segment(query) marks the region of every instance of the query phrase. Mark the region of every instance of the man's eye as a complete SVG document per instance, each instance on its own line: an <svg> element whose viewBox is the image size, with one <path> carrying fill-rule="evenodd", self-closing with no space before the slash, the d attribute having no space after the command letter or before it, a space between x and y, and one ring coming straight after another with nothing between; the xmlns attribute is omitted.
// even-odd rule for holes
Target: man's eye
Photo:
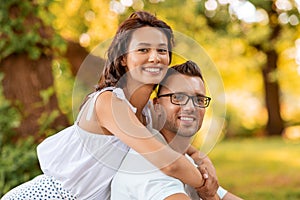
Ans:
<svg viewBox="0 0 300 200"><path fill-rule="evenodd" d="M185 98L185 95L181 94L174 94L173 96L174 100L181 101Z"/></svg>
<svg viewBox="0 0 300 200"><path fill-rule="evenodd" d="M200 96L199 95L196 99L197 103L200 104L204 104L206 100L206 99Z"/></svg>

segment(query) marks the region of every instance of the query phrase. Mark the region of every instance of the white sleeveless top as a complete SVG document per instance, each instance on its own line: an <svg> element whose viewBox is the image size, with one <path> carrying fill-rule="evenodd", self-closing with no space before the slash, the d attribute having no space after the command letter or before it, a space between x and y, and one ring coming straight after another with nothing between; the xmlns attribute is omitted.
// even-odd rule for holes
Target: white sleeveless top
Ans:
<svg viewBox="0 0 300 200"><path fill-rule="evenodd" d="M88 108L87 121L91 117L94 107L98 95L105 91L111 90L117 97L128 103L134 113L137 109L133 107L125 97L123 90L119 88L109 87L96 92L92 93L80 112L75 123L71 126L50 137L46 138L37 148L37 153L41 168L44 174L51 176L62 183L62 187L70 192L79 199L102 199L100 200L110 199L110 184L114 175L119 168L122 161L129 149L127 145L123 143L116 137L112 135L105 135L95 134L84 130L77 125L84 109ZM151 126L151 116L149 115L150 111L147 105L143 112L146 117L149 126Z"/></svg>

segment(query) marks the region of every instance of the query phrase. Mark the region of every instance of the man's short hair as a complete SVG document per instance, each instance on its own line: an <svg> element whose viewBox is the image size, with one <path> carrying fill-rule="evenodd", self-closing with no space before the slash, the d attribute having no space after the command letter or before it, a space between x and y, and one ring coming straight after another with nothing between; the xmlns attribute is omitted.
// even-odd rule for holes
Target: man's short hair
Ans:
<svg viewBox="0 0 300 200"><path fill-rule="evenodd" d="M194 62L189 60L184 63L172 66L173 67L168 68L167 72L165 76L158 86L157 95L159 95L162 87L164 86L168 78L173 75L180 74L188 76L199 77L203 82L204 84L204 80L200 69L198 65Z"/></svg>

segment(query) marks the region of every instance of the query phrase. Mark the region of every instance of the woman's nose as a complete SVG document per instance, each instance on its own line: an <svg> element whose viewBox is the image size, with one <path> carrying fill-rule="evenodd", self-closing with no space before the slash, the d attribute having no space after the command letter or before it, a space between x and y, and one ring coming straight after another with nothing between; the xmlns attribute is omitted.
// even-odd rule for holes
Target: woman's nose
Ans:
<svg viewBox="0 0 300 200"><path fill-rule="evenodd" d="M161 61L158 53L156 49L152 49L150 52L149 58L148 61L150 62L159 63Z"/></svg>

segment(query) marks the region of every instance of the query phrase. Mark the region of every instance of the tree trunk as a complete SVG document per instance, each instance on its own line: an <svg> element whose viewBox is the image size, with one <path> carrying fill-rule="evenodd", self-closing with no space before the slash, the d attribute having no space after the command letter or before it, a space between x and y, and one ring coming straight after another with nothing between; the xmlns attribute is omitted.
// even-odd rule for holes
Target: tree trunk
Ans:
<svg viewBox="0 0 300 200"><path fill-rule="evenodd" d="M70 64L72 74L74 76L78 75L78 79L84 83L82 84L90 85L90 79L95 80L97 81L92 83L95 85L99 79L104 67L105 60L99 56L95 56L89 52L79 44L71 41L67 41L67 50L65 54L65 56ZM76 74L79 72L80 70L80 74Z"/></svg>
<svg viewBox="0 0 300 200"><path fill-rule="evenodd" d="M281 135L282 131L283 131L284 127L283 121L280 112L280 90L276 73L278 56L276 51L275 50L271 50L267 52L266 51L267 58L267 62L265 66L262 70L263 78L264 82L265 96L266 107L268 112L268 120L266 128L267 135L272 136L277 135Z"/></svg>
<svg viewBox="0 0 300 200"><path fill-rule="evenodd" d="M51 128L54 129L59 129L69 125L67 118L59 109L58 102L54 89L50 92L46 99L41 97L41 92L50 88L53 87L52 65L52 58L43 55L37 60L32 60L28 58L27 54L13 54L4 59L0 63L0 69L4 74L4 78L2 81L4 97L9 100L15 108L17 108L21 116L21 123L17 130L17 138L30 136L34 136L35 139L39 139L44 137L46 133L40 133L41 127L45 129ZM57 115L51 115L55 110ZM42 119L46 121L38 121ZM41 116L46 116L42 118Z"/></svg>
<svg viewBox="0 0 300 200"><path fill-rule="evenodd" d="M98 82L101 75L103 71L105 60L99 56L96 56L89 52L84 48L77 43L71 41L67 41L68 47L66 52L64 56L69 61L72 73L75 78L75 81L73 85L73 97L76 96L76 99L73 98L73 117L76 118L77 114L86 95L94 90L95 86Z"/></svg>

